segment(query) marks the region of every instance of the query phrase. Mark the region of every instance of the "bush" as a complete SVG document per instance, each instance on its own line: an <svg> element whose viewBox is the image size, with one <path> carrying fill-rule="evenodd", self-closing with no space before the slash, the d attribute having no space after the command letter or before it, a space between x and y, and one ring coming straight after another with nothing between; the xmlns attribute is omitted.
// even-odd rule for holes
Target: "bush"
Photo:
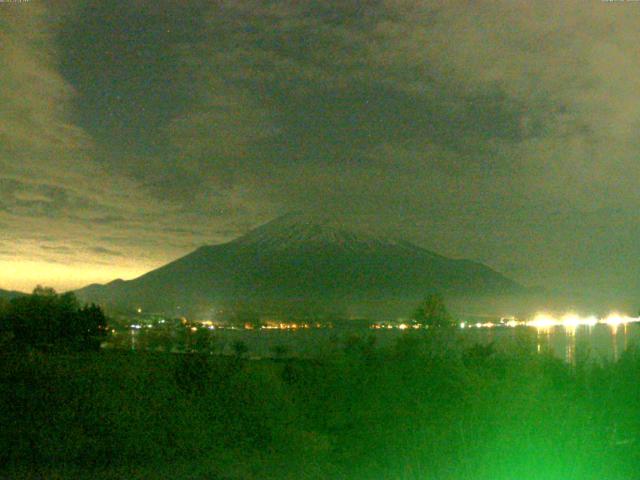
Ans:
<svg viewBox="0 0 640 480"><path fill-rule="evenodd" d="M81 306L73 293L67 293L59 295L51 288L37 287L31 295L14 298L0 312L0 329L9 332L15 345L20 349L35 348L42 350L52 349L81 350L98 350L102 339L106 336L107 328L106 316L100 307L94 304Z"/></svg>

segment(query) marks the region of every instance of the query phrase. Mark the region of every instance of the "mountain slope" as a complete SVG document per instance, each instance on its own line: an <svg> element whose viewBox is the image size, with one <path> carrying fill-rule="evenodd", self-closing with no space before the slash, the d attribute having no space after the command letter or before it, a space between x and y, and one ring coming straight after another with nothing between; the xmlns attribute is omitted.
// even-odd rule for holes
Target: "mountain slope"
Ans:
<svg viewBox="0 0 640 480"><path fill-rule="evenodd" d="M24 293L16 291L12 291L4 290L0 289L0 299L9 300L13 298L14 298L25 295Z"/></svg>
<svg viewBox="0 0 640 480"><path fill-rule="evenodd" d="M91 285L77 292L81 298L124 307L138 307L160 311L172 311L179 306L188 307L239 302L302 302L346 304L373 300L418 298L435 289L445 294L490 295L518 292L522 287L487 267L473 261L449 259L410 243L354 231L326 222L320 222L298 215L287 215L255 229L228 243L202 247L179 259L131 281L119 280L103 286Z"/></svg>

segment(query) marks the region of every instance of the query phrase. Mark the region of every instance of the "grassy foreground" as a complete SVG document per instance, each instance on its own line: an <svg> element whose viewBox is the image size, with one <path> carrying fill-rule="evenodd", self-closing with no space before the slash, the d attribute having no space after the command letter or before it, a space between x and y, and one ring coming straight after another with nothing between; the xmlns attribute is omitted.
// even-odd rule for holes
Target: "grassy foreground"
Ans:
<svg viewBox="0 0 640 480"><path fill-rule="evenodd" d="M110 351L70 354L2 353L0 377L0 478L23 479L354 479L474 479L478 480L527 479L635 479L640 473L640 353L631 349L616 364L571 366L548 356L532 354L525 348L499 354L482 346L455 353L435 348L433 338L405 338L394 349L378 349L365 339L352 339L338 356L313 360L250 361L239 358Z"/></svg>

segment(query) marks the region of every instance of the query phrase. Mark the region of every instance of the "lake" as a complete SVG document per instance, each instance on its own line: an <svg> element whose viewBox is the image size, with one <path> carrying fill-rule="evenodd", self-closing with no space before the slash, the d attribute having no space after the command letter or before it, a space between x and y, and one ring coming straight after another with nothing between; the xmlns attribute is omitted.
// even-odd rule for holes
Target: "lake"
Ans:
<svg viewBox="0 0 640 480"><path fill-rule="evenodd" d="M373 338L377 347L391 347L402 337L419 337L432 335L431 330L342 328L271 330L221 329L209 330L203 327L195 331L187 329L161 331L143 328L119 331L103 344L104 348L116 348L134 350L160 350L176 352L197 351L219 354L234 354L234 344L241 342L247 347L247 356L255 358L282 356L311 357L336 354L343 350L347 341L356 337L364 339ZM593 325L537 327L528 326L458 329L452 337L451 348L467 347L476 344L486 345L492 343L497 351L523 347L539 353L550 353L570 363L575 363L577 359L586 358L597 361L615 361L626 349L640 342L640 323L627 323L616 325L599 324Z"/></svg>

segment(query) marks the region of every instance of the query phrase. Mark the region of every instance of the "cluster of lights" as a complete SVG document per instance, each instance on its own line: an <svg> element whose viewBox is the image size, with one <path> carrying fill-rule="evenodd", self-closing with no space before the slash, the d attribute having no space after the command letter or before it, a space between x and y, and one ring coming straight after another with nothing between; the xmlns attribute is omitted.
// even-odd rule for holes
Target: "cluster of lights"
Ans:
<svg viewBox="0 0 640 480"><path fill-rule="evenodd" d="M572 312L570 312L558 317L547 313L537 313L532 319L524 321L511 317L504 317L498 322L461 322L459 326L463 329L472 328L482 329L500 327L515 327L524 326L531 327L541 330L549 330L556 327L561 327L569 331L573 331L580 326L592 327L598 324L607 325L614 329L621 325L640 322L640 317L632 317L614 312L604 317L598 318L594 316L581 316ZM322 324L292 323L276 323L257 327L263 330L291 330L315 328L323 328ZM370 328L377 329L396 329L403 330L424 328L421 324L409 324L405 323L395 324L380 323L371 325ZM235 330L239 327L233 326L214 325L212 321L201 321L198 326L211 330L218 329L230 329ZM136 323L130 325L130 329L137 330L154 327L150 324L143 325ZM250 329L256 328L251 324L246 324L239 328ZM189 328L193 333L199 329L194 325ZM164 319L158 323L165 323Z"/></svg>
<svg viewBox="0 0 640 480"><path fill-rule="evenodd" d="M397 324L377 323L371 325L370 328L378 330L385 330L385 329L389 330L396 329L403 330L414 329L418 329L422 328L422 324L409 324L403 323Z"/></svg>
<svg viewBox="0 0 640 480"><path fill-rule="evenodd" d="M273 324L263 325L259 329L280 330L289 330L306 329L310 328L310 325L305 323L300 324L294 323L281 323L277 324ZM245 329L249 329L254 328L249 324L245 325Z"/></svg>
<svg viewBox="0 0 640 480"><path fill-rule="evenodd" d="M459 325L461 329L471 328L476 328L480 329L500 327L511 327L526 326L535 328L539 330L549 330L555 327L562 327L569 331L574 330L580 326L586 326L590 327L600 324L608 325L613 328L631 323L640 322L640 317L632 317L613 312L605 317L599 318L595 316L581 316L572 312L570 312L558 317L545 313L538 313L531 319L526 321L518 320L514 317L503 318L499 323L493 322L475 322L477 323L463 322Z"/></svg>
<svg viewBox="0 0 640 480"><path fill-rule="evenodd" d="M560 317L556 317L543 313L539 313L531 320L525 323L525 325L541 329L556 327L557 326L569 328L575 328L579 326L593 326L597 324L605 324L614 327L630 323L639 322L640 318L623 315L616 313L612 313L605 317L599 318L592 316L582 317L574 313L568 313Z"/></svg>
<svg viewBox="0 0 640 480"><path fill-rule="evenodd" d="M492 328L500 326L504 326L508 324L504 323L482 322L471 323L464 322L460 323L460 328L464 329L467 328Z"/></svg>
<svg viewBox="0 0 640 480"><path fill-rule="evenodd" d="M574 330L580 326L587 326L591 327L600 324L610 325L613 328L631 323L640 322L640 317L632 317L616 313L612 313L605 317L599 318L592 316L581 316L575 313L571 312L558 317L545 313L537 313L531 320L525 321L519 321L512 317L508 320L497 323L488 322L482 323L478 322L473 324L461 323L461 328L491 328L501 326L511 327L524 326L533 327L540 330L547 330L556 327L562 327L568 330Z"/></svg>
<svg viewBox="0 0 640 480"><path fill-rule="evenodd" d="M605 317L599 318L595 316L581 316L572 312L570 312L558 317L545 313L538 313L530 320L519 320L514 317L504 317L498 322L461 322L458 326L462 329L468 329L472 328L481 329L489 329L499 327L508 327L512 328L522 326L526 326L535 328L539 330L549 330L555 327L560 327L564 328L568 331L573 331L580 326L586 326L590 327L600 324L608 325L613 328L631 323L640 322L640 317L632 317L616 313L612 313ZM398 329L403 330L424 328L419 324L414 324L410 325L403 323L399 324L373 324L370 328L377 329Z"/></svg>

